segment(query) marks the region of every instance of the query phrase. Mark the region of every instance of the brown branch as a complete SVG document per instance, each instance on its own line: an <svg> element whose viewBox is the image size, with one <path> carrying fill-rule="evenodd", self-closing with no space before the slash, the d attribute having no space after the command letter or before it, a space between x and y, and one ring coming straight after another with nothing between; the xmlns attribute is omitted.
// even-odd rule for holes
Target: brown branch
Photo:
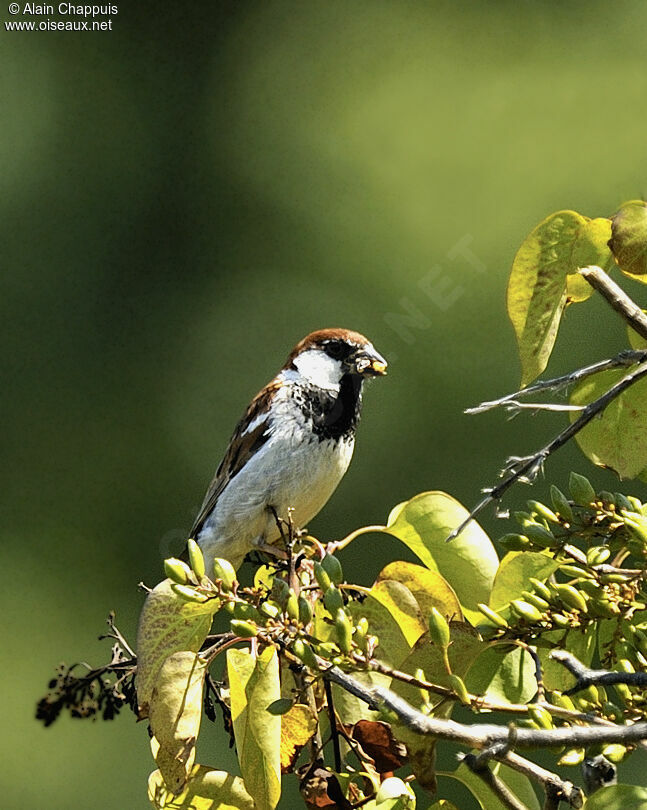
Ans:
<svg viewBox="0 0 647 810"><path fill-rule="evenodd" d="M614 310L619 313L631 328L642 337L647 339L647 317L640 308L633 301L600 267L594 266L579 269L579 272L594 289L600 293Z"/></svg>
<svg viewBox="0 0 647 810"><path fill-rule="evenodd" d="M448 535L447 541L454 539L488 505L500 499L507 490L518 481L529 483L533 481L542 468L547 458L572 438L626 389L647 375L647 352L643 350L630 350L619 353L616 357L591 365L555 379L537 383L522 390L467 410L466 412L473 414L501 406L518 411L523 406L516 400L520 397L546 390L558 390L586 377L606 369L624 366L636 366L633 370L596 400L584 407L579 417L537 452L529 456L509 458L501 474L503 479L498 485L484 490L485 495L471 511L467 518ZM647 339L647 317L638 305L599 267L592 266L580 269L580 274L588 281L640 336ZM537 409L555 410L554 406L537 405Z"/></svg>

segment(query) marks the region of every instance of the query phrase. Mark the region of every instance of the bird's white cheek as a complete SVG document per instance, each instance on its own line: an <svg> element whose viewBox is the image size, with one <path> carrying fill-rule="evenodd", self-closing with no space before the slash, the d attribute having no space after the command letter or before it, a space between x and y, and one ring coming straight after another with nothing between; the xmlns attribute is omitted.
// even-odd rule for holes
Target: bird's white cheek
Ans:
<svg viewBox="0 0 647 810"><path fill-rule="evenodd" d="M340 361L333 359L319 349L310 349L297 356L294 360L294 364L300 376L310 384L316 387L328 390L338 391L343 371Z"/></svg>

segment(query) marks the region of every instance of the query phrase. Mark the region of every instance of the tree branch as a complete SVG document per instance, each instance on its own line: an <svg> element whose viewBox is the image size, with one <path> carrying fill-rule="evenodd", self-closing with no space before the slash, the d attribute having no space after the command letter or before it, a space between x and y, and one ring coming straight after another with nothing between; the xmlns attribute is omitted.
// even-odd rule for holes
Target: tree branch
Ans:
<svg viewBox="0 0 647 810"><path fill-rule="evenodd" d="M647 317L640 308L633 301L600 267L594 266L579 269L579 272L593 288L600 293L614 310L620 314L630 327L642 337L647 339Z"/></svg>
<svg viewBox="0 0 647 810"><path fill-rule="evenodd" d="M473 748L480 749L508 741L510 731L505 727L493 724L465 725L452 720L428 716L420 712L390 690L380 686L368 687L333 665L324 669L326 662L321 660L323 677L337 684L376 711L388 709L396 714L400 723L414 733L432 736ZM516 728L515 748L533 749L566 745L570 747L584 747L595 744L616 743L628 744L647 739L647 721L628 725L567 726L548 730Z"/></svg>
<svg viewBox="0 0 647 810"><path fill-rule="evenodd" d="M585 407L580 416L557 435L550 442L535 453L530 456L509 458L503 471L504 478L497 486L485 489L485 495L471 511L467 517L447 537L448 542L458 536L468 524L474 518L489 504L500 499L505 492L517 481L528 483L532 482L542 468L547 458L571 439L596 416L604 411L609 404L628 388L647 375L647 362L642 362L602 395Z"/></svg>
<svg viewBox="0 0 647 810"><path fill-rule="evenodd" d="M478 777L487 785L504 807L508 808L508 810L528 810L527 806L518 799L501 779L490 768L486 760L481 759L481 755L468 754L461 757L462 762Z"/></svg>
<svg viewBox="0 0 647 810"><path fill-rule="evenodd" d="M629 686L647 686L647 672L623 672L600 669L596 670L588 668L569 652L565 650L553 650L550 654L551 658L564 666L576 679L576 684L563 694L570 695L576 693L592 685L599 686L604 686L618 684L625 684Z"/></svg>
<svg viewBox="0 0 647 810"><path fill-rule="evenodd" d="M576 808L582 807L583 797L581 789L567 780L563 780L556 774L536 764L514 752L510 751L498 760L540 784L545 791L546 799L544 810L558 807L560 801L564 801Z"/></svg>

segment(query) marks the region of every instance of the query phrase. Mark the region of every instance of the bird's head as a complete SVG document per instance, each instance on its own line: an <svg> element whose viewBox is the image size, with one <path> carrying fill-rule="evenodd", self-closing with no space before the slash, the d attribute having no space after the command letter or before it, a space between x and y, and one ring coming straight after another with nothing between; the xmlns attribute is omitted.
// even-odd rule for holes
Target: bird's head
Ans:
<svg viewBox="0 0 647 810"><path fill-rule="evenodd" d="M285 369L297 373L309 383L322 389L338 390L343 377L349 375L360 379L385 375L388 363L376 350L368 339L359 333L341 328L319 330L311 333L296 345L286 361Z"/></svg>

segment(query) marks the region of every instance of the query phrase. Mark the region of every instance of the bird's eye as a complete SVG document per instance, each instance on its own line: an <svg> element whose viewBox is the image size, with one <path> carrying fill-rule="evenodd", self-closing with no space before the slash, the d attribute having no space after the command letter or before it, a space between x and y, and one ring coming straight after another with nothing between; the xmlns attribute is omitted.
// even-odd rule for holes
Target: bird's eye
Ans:
<svg viewBox="0 0 647 810"><path fill-rule="evenodd" d="M324 350L326 354L330 357L334 359L340 359L344 357L346 353L346 346L343 342L339 341L330 341L325 344Z"/></svg>

